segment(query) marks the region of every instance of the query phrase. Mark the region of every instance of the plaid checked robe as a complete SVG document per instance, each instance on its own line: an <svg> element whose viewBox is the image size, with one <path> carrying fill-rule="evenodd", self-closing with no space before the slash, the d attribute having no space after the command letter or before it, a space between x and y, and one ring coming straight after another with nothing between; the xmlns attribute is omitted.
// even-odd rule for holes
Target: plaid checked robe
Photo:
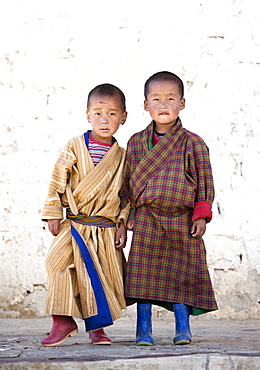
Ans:
<svg viewBox="0 0 260 370"><path fill-rule="evenodd" d="M175 126L152 148L153 122L144 130L132 136L128 142L127 151L127 170L122 195L122 207L130 200L131 208L135 208L135 223L127 267L125 294L128 298L150 300L157 304L172 310L172 303L183 303L191 306L193 315L217 309L215 298L206 262L206 253L203 240L192 238L191 231L193 210L196 202L207 202L212 203L214 198L214 187L208 149L203 141L199 136L184 129L179 118Z"/></svg>
<svg viewBox="0 0 260 370"><path fill-rule="evenodd" d="M122 317L122 310L126 307L124 295L123 276L125 260L122 250L115 249L115 241L116 227L105 228L79 224L66 218L61 224L59 233L54 239L46 261L46 265L48 276L48 288L46 304L46 313L50 314L72 316L86 319L95 317L99 310L92 281L87 270L78 244L72 234L74 230L85 244L93 262L91 265L98 274L109 308L112 320ZM62 152L55 165L50 183L47 200L42 213L42 218L45 222L49 219L63 219L63 209L70 207L74 214L79 212L89 216L103 216L117 223L121 221L126 222L128 215L128 207L120 210L120 203L119 192L122 185L125 172L125 150L115 142L99 163L95 167L89 153L85 142L84 135L71 139Z"/></svg>

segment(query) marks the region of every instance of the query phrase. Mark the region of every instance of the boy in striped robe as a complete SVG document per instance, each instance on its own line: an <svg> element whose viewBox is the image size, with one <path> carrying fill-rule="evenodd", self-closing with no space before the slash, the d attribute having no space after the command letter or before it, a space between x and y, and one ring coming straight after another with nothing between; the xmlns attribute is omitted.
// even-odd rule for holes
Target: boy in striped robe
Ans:
<svg viewBox="0 0 260 370"><path fill-rule="evenodd" d="M189 314L196 315L217 309L215 298L206 262L206 252L202 238L206 229L206 223L212 219L211 207L214 197L214 187L208 149L203 140L197 135L183 128L179 113L185 106L183 83L179 77L167 71L157 73L149 78L145 85L145 98L144 107L151 115L152 121L146 129L133 135L128 142L127 151L127 170L122 195L122 208L131 200L131 214L126 228L134 231L127 266L125 295L137 303L137 322L136 341L137 345L152 345L151 306L155 304L174 311L176 322L175 344L188 344L191 340L191 333L189 323Z"/></svg>
<svg viewBox="0 0 260 370"><path fill-rule="evenodd" d="M96 87L88 94L87 117L92 126L92 130L70 140L63 150L55 165L49 187L47 200L42 213L42 219L47 222L49 230L55 237L46 261L46 265L48 276L48 290L46 304L46 313L52 315L53 323L50 334L42 342L42 346L54 346L63 342L68 336L72 336L78 333L78 327L73 317L84 319L87 333L89 331L90 343L97 344L111 344L111 340L105 333L103 328L112 324L114 320L122 316L122 311L126 306L124 295L123 277L125 260L122 249L126 243L126 230L125 226L129 210L127 206L120 210L120 201L119 194L125 174L125 150L119 146L113 135L126 120L127 115L124 95L120 89L110 84L103 84ZM64 209L67 216L63 221Z"/></svg>

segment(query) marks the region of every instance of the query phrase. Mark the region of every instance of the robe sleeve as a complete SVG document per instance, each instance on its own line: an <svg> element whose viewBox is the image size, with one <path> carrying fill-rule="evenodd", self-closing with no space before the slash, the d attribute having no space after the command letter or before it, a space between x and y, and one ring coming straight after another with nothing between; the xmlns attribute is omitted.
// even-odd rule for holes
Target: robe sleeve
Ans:
<svg viewBox="0 0 260 370"><path fill-rule="evenodd" d="M68 143L62 151L55 165L52 173L51 180L49 186L47 198L42 214L42 220L46 221L49 219L63 219L63 208L61 198L62 194L64 194L66 190L66 186L70 177L74 163L76 162L76 157L73 150L73 140L68 142Z"/></svg>
<svg viewBox="0 0 260 370"><path fill-rule="evenodd" d="M121 209L125 208L131 201L130 196L130 185L129 185L131 169L131 158L129 146L127 147L126 156L126 171L122 188L120 192L121 203L120 206Z"/></svg>
<svg viewBox="0 0 260 370"><path fill-rule="evenodd" d="M195 205L195 207L193 213L192 221L194 221L200 218L205 218L206 220L206 222L210 222L212 218L212 204L208 202L197 202Z"/></svg>
<svg viewBox="0 0 260 370"><path fill-rule="evenodd" d="M203 140L200 138L192 142L192 144L187 152L186 163L186 172L188 176L192 178L196 185L195 201L194 208L193 217L193 221L199 218L205 218L208 223L212 218L212 211L211 209L214 198L214 185L211 165L209 157L209 151L206 145Z"/></svg>
<svg viewBox="0 0 260 370"><path fill-rule="evenodd" d="M124 222L125 227L128 220L130 209L130 190L129 186L130 172L129 153L127 150L126 155L125 168L124 179L122 187L120 191L120 213L118 217L119 220Z"/></svg>
<svg viewBox="0 0 260 370"><path fill-rule="evenodd" d="M121 208L120 213L118 217L118 219L119 221L124 223L125 227L126 226L126 222L127 224L130 209L130 205L128 204L125 206L127 207Z"/></svg>

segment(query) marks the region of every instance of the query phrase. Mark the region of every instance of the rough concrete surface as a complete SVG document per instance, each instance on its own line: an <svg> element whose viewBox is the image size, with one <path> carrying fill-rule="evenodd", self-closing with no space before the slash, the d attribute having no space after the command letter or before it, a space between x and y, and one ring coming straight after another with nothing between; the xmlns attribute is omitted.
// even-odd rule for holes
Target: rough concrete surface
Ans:
<svg viewBox="0 0 260 370"><path fill-rule="evenodd" d="M79 329L78 335L68 339L57 347L41 347L41 340L45 337L51 326L51 321L48 317L41 319L0 319L0 369L82 369L103 370L148 369L155 370L175 369L240 370L245 369L250 370L260 369L260 331L259 320L239 320L214 319L210 320L191 318L191 326L193 334L193 339L191 345L177 346L173 344L172 339L174 335L174 321L154 319L153 324L153 334L155 341L155 345L151 347L139 347L135 345L135 320L131 318L118 319L114 325L105 330L113 341L112 346L96 346L88 343L88 336L84 331L83 321L78 321Z"/></svg>

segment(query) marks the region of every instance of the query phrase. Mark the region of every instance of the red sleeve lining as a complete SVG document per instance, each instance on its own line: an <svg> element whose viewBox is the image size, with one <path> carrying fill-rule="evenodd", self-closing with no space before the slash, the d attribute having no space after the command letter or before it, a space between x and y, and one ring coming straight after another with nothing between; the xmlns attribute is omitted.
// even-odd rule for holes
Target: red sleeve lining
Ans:
<svg viewBox="0 0 260 370"><path fill-rule="evenodd" d="M200 218L205 218L206 220L206 222L210 222L212 218L212 204L208 202L204 201L203 201L195 203L195 207L193 213L192 221L194 221Z"/></svg>

